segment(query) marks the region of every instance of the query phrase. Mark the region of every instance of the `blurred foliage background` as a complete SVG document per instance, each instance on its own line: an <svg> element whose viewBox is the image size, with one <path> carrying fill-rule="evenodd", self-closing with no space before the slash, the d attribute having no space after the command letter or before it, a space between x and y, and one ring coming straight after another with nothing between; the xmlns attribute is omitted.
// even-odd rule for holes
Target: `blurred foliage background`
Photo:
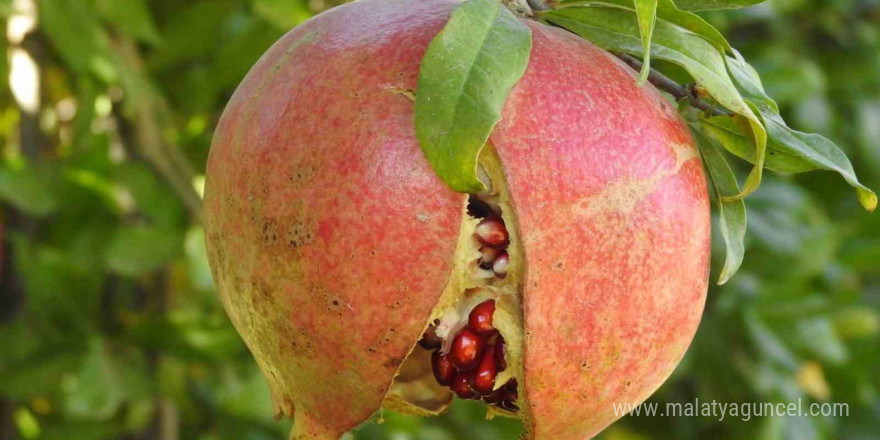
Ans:
<svg viewBox="0 0 880 440"><path fill-rule="evenodd" d="M0 15L8 34L0 40L0 78L0 225L0 439L199 439L283 439L291 423L273 421L266 385L215 296L205 256L200 215L200 194L212 130L235 86L266 48L287 30L335 3L329 0L0 0ZM711 289L703 323L685 361L651 401L788 402L840 402L849 404L849 417L718 419L711 417L626 417L602 434L603 439L878 439L880 428L880 216L863 213L851 189L832 173L812 173L795 177L775 175L748 201L749 229L745 267L727 286ZM793 127L826 135L847 150L863 182L880 189L880 0L775 0L748 9L707 15L755 65ZM355 438L405 440L514 439L522 430L515 420L486 422L478 405L457 402L446 416L433 419L408 418L384 412L385 423L366 425Z"/></svg>

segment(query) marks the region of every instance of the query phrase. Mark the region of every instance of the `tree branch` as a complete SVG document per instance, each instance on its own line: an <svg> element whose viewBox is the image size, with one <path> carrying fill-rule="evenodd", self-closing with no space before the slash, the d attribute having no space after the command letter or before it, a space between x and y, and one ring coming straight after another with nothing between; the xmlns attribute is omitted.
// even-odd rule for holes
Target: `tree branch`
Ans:
<svg viewBox="0 0 880 440"><path fill-rule="evenodd" d="M196 173L182 152L174 146L167 143L162 136L162 115L167 117L161 96L151 90L138 98L137 105L133 105L133 113L130 117L133 126L136 143L135 147L145 160L153 166L172 188L188 209L195 223L202 223L202 200L191 184ZM135 42L129 38L121 37L111 40L112 47L134 71L143 74L145 63Z"/></svg>
<svg viewBox="0 0 880 440"><path fill-rule="evenodd" d="M691 106L700 110L711 113L713 115L726 115L727 113L700 98L697 92L695 84L682 85L653 69L651 69L647 80L657 88L671 95L678 101L687 100ZM615 53L616 56L622 60L628 65L637 71L641 70L643 63L630 55L622 53Z"/></svg>
<svg viewBox="0 0 880 440"><path fill-rule="evenodd" d="M542 0L526 0L529 6L535 13L550 10L550 7Z"/></svg>

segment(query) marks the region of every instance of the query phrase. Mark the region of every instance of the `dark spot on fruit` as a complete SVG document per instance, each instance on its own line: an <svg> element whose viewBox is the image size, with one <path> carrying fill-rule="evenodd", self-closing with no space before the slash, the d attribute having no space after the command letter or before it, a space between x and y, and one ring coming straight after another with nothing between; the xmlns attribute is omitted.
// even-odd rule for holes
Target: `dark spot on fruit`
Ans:
<svg viewBox="0 0 880 440"><path fill-rule="evenodd" d="M277 240L276 223L273 219L269 219L264 221L262 225L261 232L261 241L264 246L270 246L274 245Z"/></svg>
<svg viewBox="0 0 880 440"><path fill-rule="evenodd" d="M386 367L387 368L394 368L398 366L402 363L402 359L401 359L397 357L391 357L382 365Z"/></svg>

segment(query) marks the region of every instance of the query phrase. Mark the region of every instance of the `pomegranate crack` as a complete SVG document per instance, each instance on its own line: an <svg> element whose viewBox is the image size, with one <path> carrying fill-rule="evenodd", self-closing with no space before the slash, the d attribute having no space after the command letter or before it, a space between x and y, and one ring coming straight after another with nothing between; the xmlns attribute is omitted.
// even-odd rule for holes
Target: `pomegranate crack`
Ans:
<svg viewBox="0 0 880 440"><path fill-rule="evenodd" d="M480 400L489 405L511 412L519 411L516 401L518 396L516 379L512 378L501 384L496 384L496 376L507 368L505 356L505 340L493 323L496 303L493 298L478 303L468 311L461 311L456 308L447 310L443 317L434 321L427 329L419 342L420 347L431 352L431 365L434 377L437 383L450 389L459 399ZM510 257L507 250L511 240L499 208L488 202L472 195L467 206L468 214L479 221L473 232L474 238L479 244L479 260L475 272L475 278L487 280L506 278Z"/></svg>

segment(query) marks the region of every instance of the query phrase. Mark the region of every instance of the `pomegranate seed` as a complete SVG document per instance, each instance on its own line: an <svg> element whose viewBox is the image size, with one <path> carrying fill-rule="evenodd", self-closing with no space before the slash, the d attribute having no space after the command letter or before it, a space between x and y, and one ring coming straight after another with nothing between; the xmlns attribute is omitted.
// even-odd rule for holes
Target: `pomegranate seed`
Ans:
<svg viewBox="0 0 880 440"><path fill-rule="evenodd" d="M441 347L443 341L436 333L436 325L431 325L425 332L422 338L419 342L419 345L423 348L427 350L431 350L438 349Z"/></svg>
<svg viewBox="0 0 880 440"><path fill-rule="evenodd" d="M450 388L460 399L473 399L477 397L476 395L470 386L470 373L457 373L453 378Z"/></svg>
<svg viewBox="0 0 880 440"><path fill-rule="evenodd" d="M501 372L507 369L507 365L504 353L505 341L500 335L494 347L495 353L494 352L495 367L497 372Z"/></svg>
<svg viewBox="0 0 880 440"><path fill-rule="evenodd" d="M488 395L492 393L495 383L495 378L497 373L494 360L495 350L494 346L491 346L486 349L478 368L471 374L471 387L478 395Z"/></svg>
<svg viewBox="0 0 880 440"><path fill-rule="evenodd" d="M462 329L455 337L452 343L448 356L452 364L461 372L466 372L475 369L480 361L480 354L482 353L485 343L483 339L474 333L467 329Z"/></svg>
<svg viewBox="0 0 880 440"><path fill-rule="evenodd" d="M435 351L432 355L432 368L435 379L440 385L449 386L452 382L455 372L455 368L449 360L447 355L442 354L440 351Z"/></svg>
<svg viewBox="0 0 880 440"><path fill-rule="evenodd" d="M497 257L500 251L496 249L486 246L482 246L479 250L481 254L480 263L481 266L487 269L492 268L493 263Z"/></svg>
<svg viewBox="0 0 880 440"><path fill-rule="evenodd" d="M498 249L503 249L509 242L509 236L503 221L499 218L495 217L491 217L483 220L479 223L475 229L475 234L478 240L483 244L490 247Z"/></svg>
<svg viewBox="0 0 880 440"><path fill-rule="evenodd" d="M475 333L481 336L487 337L492 335L497 331L493 326L493 316L495 309L495 300L489 300L481 303L472 309L469 315L468 322L468 328Z"/></svg>
<svg viewBox="0 0 880 440"><path fill-rule="evenodd" d="M497 256L493 263L492 268L494 272L498 277L503 278L507 275L508 268L509 262L509 256L507 252L503 252Z"/></svg>

